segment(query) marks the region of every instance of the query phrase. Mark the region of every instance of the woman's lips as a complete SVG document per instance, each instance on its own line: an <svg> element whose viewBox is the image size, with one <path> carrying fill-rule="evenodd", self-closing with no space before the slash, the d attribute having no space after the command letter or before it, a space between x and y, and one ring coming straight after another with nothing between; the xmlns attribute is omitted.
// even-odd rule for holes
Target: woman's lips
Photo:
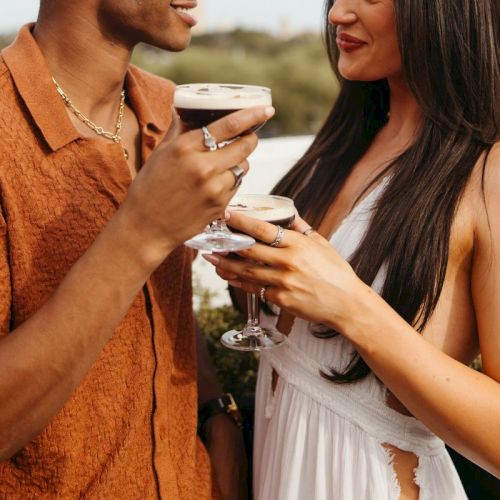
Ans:
<svg viewBox="0 0 500 500"><path fill-rule="evenodd" d="M337 35L336 42L338 46L342 51L347 52L352 52L361 48L367 43L363 41L345 33L341 33Z"/></svg>

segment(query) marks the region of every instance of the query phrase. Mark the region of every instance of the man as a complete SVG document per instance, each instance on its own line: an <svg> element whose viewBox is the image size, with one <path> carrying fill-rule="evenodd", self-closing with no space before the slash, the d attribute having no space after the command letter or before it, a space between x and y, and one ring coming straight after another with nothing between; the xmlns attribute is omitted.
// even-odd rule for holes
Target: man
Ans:
<svg viewBox="0 0 500 500"><path fill-rule="evenodd" d="M206 149L201 130L178 135L171 128L172 84L129 66L131 51L139 41L177 52L187 47L194 18L188 13L194 2L182 0L88 0L81 2L42 0L37 25L24 27L13 45L1 52L0 69L0 498L203 499L215 496L207 453L196 436L197 402L194 323L191 306L191 253L181 245L224 210L238 180L231 169L236 164L247 170L246 156L256 147L256 136L251 134L216 152ZM219 142L234 137L272 116L272 108L256 108L235 114L210 126L210 132ZM226 498L235 495L230 479L220 481L222 466L215 464L220 486ZM199 399L214 397L214 382ZM228 437L214 422L215 433Z"/></svg>

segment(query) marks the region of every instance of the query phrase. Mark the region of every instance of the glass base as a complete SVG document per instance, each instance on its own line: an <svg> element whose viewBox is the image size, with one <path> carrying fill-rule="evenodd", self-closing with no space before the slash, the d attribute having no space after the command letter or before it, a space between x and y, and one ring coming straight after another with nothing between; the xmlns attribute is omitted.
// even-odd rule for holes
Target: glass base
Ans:
<svg viewBox="0 0 500 500"><path fill-rule="evenodd" d="M235 252L249 248L255 244L255 240L251 237L247 235L222 231L208 231L197 235L185 242L185 245L191 248L198 250L210 252Z"/></svg>
<svg viewBox="0 0 500 500"><path fill-rule="evenodd" d="M259 327L248 327L243 330L234 330L226 332L221 339L221 343L228 348L241 351L258 351L270 349L278 347L284 343L287 337L275 329L266 329Z"/></svg>

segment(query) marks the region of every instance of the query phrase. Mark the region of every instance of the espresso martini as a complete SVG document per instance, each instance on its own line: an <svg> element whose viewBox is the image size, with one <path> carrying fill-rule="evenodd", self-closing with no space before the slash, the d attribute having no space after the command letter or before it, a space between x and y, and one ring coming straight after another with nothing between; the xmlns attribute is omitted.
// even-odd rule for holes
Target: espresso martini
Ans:
<svg viewBox="0 0 500 500"><path fill-rule="evenodd" d="M257 106L270 106L272 102L271 92L269 88L249 85L227 84L189 84L176 86L174 105L182 121L188 129L196 129L207 125L229 114L239 110Z"/></svg>
<svg viewBox="0 0 500 500"><path fill-rule="evenodd" d="M208 126L213 122L231 113L256 106L272 106L272 94L269 88L250 85L230 84L196 83L177 86L174 95L174 106L186 128L192 130ZM185 243L189 247L208 252L234 252L248 248L254 244L255 240L247 235L232 233L223 220L219 219L211 223L204 232L193 237ZM226 141L218 146L223 147L233 141ZM253 128L254 132L264 124L258 126Z"/></svg>
<svg viewBox="0 0 500 500"><path fill-rule="evenodd" d="M286 336L274 328L267 328L260 325L259 318L259 298L254 294L247 294L247 302L248 316L246 326L241 330L233 330L225 333L221 340L222 344L229 348L242 351L258 351L276 348L286 340ZM228 208L233 212L241 212L247 216L285 228L290 228L295 220L296 211L292 200L283 196L265 195L241 194L232 199Z"/></svg>
<svg viewBox="0 0 500 500"><path fill-rule="evenodd" d="M287 228L290 228L294 221L295 217L295 208L288 198L278 196L262 195L252 195L239 195L231 201L228 208L232 211L240 212L249 217L260 220Z"/></svg>

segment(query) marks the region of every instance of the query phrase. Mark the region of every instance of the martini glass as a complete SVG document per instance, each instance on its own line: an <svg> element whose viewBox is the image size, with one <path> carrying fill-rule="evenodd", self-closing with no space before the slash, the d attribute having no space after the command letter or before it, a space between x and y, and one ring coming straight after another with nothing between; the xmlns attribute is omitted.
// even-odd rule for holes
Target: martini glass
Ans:
<svg viewBox="0 0 500 500"><path fill-rule="evenodd" d="M190 130L205 127L211 123L229 114L239 110L261 105L268 106L272 104L271 90L269 88L250 85L201 83L176 86L174 98L174 106L186 128ZM254 244L255 240L249 236L231 232L223 218L212 222L203 233L196 235L185 243L188 247L207 252L234 252L248 248ZM227 141L218 145L222 147L232 141ZM260 124L251 131L255 131L264 124Z"/></svg>
<svg viewBox="0 0 500 500"><path fill-rule="evenodd" d="M274 328L265 328L260 325L259 317L260 309L259 299L256 294L247 294L247 306L248 316L246 326L241 330L232 330L225 333L221 339L222 344L229 348L242 351L259 351L278 347L286 340L286 336ZM230 202L229 209L233 211L242 211L245 215L289 229L295 220L295 209L293 200L285 197L269 195L251 195L238 195Z"/></svg>

